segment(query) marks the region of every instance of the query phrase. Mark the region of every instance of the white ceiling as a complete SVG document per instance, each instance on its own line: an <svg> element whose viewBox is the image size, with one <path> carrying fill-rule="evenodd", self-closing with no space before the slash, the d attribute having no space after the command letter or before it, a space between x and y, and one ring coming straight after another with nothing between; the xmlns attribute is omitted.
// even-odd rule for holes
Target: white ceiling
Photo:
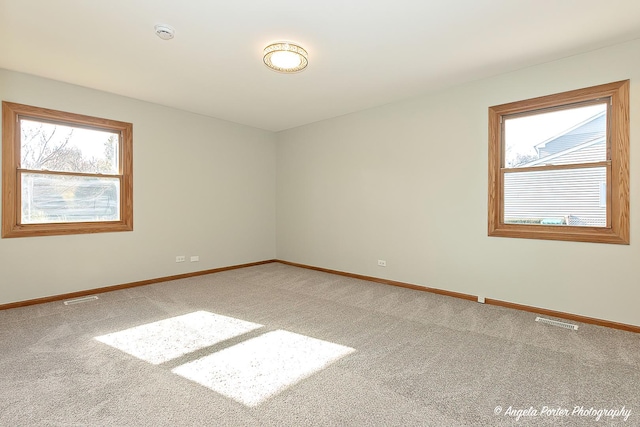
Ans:
<svg viewBox="0 0 640 427"><path fill-rule="evenodd" d="M640 37L640 0L252 0L0 0L0 68L15 70L144 100L264 129L278 131L415 96L470 81L553 60ZM269 42L287 40L299 43L309 52L309 67L301 73L287 76L268 70L262 63L262 50ZM175 39L165 42L154 34L154 24L165 23L177 29Z"/></svg>

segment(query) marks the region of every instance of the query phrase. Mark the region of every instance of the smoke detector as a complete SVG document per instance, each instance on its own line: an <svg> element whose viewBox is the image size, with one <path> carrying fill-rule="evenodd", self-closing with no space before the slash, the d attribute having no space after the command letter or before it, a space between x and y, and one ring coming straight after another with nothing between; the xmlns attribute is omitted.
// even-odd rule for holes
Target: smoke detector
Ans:
<svg viewBox="0 0 640 427"><path fill-rule="evenodd" d="M153 28L155 28L155 32L158 37L164 40L169 40L173 38L174 38L175 33L175 29L172 27L168 25L164 24L158 24Z"/></svg>

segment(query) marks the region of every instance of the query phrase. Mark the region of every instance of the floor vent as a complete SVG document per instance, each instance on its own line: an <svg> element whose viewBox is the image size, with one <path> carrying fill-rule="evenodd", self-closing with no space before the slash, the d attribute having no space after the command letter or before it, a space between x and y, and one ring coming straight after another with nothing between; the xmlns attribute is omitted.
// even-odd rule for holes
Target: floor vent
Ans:
<svg viewBox="0 0 640 427"><path fill-rule="evenodd" d="M576 330L578 329L578 325L563 322L549 319L540 317L536 317L535 321L538 322L550 325L556 326L567 329Z"/></svg>
<svg viewBox="0 0 640 427"><path fill-rule="evenodd" d="M70 305L75 304L86 302L94 300L96 300L99 298L96 296L86 296L88 297L83 297L64 301L63 303L66 305Z"/></svg>

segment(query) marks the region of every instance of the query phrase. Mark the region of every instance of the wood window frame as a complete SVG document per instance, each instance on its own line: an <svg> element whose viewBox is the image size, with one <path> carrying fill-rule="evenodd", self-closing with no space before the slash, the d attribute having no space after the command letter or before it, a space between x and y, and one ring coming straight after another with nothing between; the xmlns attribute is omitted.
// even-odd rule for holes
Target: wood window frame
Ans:
<svg viewBox="0 0 640 427"><path fill-rule="evenodd" d="M133 125L129 123L49 109L3 101L2 106L2 237L7 238L111 232L133 231ZM21 128L20 123L21 117L49 123L58 123L63 125L107 131L119 134L119 170L116 176L120 179L120 219L116 221L74 222L27 224L21 224L21 192L19 175L23 172L20 167Z"/></svg>
<svg viewBox="0 0 640 427"><path fill-rule="evenodd" d="M573 241L604 243L629 244L630 226L630 215L629 128L629 80L615 82L496 106L489 107L489 151L488 236ZM608 158L603 164L607 169L607 227L537 225L529 224L509 224L504 222L504 141L503 121L504 116L552 109L609 97L607 138L608 150ZM543 170L537 167L529 169ZM568 169L572 165L562 167Z"/></svg>

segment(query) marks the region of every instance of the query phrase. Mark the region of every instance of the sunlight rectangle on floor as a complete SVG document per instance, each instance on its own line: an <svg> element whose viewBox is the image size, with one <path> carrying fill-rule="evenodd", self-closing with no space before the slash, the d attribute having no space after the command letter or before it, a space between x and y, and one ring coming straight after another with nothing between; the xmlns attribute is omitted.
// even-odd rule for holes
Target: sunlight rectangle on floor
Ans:
<svg viewBox="0 0 640 427"><path fill-rule="evenodd" d="M356 351L352 348L286 331L277 330L243 342L173 369L172 372L191 380L247 406L253 407L258 405L266 399L277 394L309 376L325 368L339 359Z"/></svg>
<svg viewBox="0 0 640 427"><path fill-rule="evenodd" d="M203 311L199 311L151 323L145 324L106 335L95 337L95 339L145 361L154 364L160 364L192 352L232 338L262 327L262 325L234 318Z"/></svg>

